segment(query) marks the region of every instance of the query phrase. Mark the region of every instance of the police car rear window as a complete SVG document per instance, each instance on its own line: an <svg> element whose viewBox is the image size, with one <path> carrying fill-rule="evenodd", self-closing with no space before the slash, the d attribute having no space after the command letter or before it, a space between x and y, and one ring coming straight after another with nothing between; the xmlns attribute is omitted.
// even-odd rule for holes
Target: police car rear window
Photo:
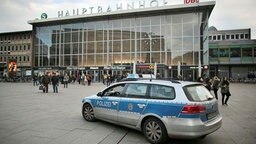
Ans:
<svg viewBox="0 0 256 144"><path fill-rule="evenodd" d="M186 94L188 99L191 101L199 102L204 101L211 100L213 97L209 91L209 90L206 89L205 86L201 85L188 85L190 86L186 86L185 85L184 90Z"/></svg>
<svg viewBox="0 0 256 144"><path fill-rule="evenodd" d="M151 85L150 90L150 98L163 99L174 99L175 97L175 92L173 87L166 86L160 85Z"/></svg>

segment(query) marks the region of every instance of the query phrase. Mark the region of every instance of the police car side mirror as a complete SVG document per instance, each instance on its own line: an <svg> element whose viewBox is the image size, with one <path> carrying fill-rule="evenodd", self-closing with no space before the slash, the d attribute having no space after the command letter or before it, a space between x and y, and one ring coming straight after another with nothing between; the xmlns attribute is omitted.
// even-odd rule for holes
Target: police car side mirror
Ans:
<svg viewBox="0 0 256 144"><path fill-rule="evenodd" d="M103 94L103 92L99 92L98 94L97 92L97 96L102 96Z"/></svg>

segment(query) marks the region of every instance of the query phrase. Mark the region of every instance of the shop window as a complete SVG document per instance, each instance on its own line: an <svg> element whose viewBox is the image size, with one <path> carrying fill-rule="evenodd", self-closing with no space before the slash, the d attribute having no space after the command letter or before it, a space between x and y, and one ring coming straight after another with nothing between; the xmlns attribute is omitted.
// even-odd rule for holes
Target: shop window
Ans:
<svg viewBox="0 0 256 144"><path fill-rule="evenodd" d="M242 56L245 57L251 57L252 55L252 48L243 48L242 51Z"/></svg>
<svg viewBox="0 0 256 144"><path fill-rule="evenodd" d="M219 57L229 57L229 49L227 48L220 48L219 53Z"/></svg>
<svg viewBox="0 0 256 144"><path fill-rule="evenodd" d="M218 57L218 49L210 49L209 51L209 55L211 58L215 58Z"/></svg>
<svg viewBox="0 0 256 144"><path fill-rule="evenodd" d="M231 48L230 51L231 49L230 53L230 57L240 57L241 55L241 49L239 48Z"/></svg>

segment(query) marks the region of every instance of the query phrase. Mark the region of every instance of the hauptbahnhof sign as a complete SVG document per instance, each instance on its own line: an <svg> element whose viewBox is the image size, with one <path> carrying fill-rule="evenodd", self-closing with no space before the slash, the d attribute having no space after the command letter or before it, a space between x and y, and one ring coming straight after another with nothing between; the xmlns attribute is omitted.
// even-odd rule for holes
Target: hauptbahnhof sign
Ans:
<svg viewBox="0 0 256 144"><path fill-rule="evenodd" d="M121 3L114 5L116 6L111 6L109 5L104 7L102 6L91 7L78 9L78 8L70 10L62 10L58 11L58 17L65 17L75 15L93 14L96 13L106 13L116 11L129 10L145 8L150 7L150 8L155 7L164 6L168 5L168 2L165 0L152 0L150 1L139 1L128 3L125 5ZM184 0L184 4L199 3L199 0Z"/></svg>

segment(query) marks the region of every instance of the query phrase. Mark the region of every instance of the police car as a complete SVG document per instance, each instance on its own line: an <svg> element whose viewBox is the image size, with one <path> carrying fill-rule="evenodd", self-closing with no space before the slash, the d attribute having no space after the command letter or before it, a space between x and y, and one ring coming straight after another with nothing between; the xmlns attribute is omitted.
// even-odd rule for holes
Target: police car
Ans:
<svg viewBox="0 0 256 144"><path fill-rule="evenodd" d="M219 112L217 101L205 87L200 83L180 81L169 81L152 79L154 80L123 81L113 84L101 91L96 95L86 97L82 99L82 115L86 121L94 121L97 119L128 127L142 131L146 138L151 143L163 143L169 138L198 138L203 137L219 129L222 123L222 118Z"/></svg>

